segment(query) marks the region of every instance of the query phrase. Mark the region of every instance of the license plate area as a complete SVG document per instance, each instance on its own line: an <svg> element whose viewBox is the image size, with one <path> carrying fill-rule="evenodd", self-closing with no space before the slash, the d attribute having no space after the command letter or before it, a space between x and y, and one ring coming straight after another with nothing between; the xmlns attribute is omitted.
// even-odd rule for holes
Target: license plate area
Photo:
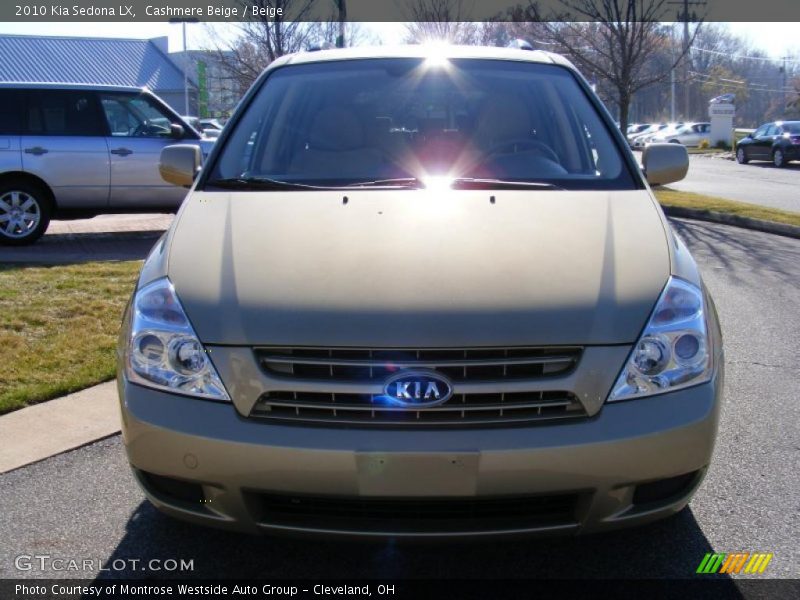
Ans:
<svg viewBox="0 0 800 600"><path fill-rule="evenodd" d="M438 497L474 495L477 491L478 469L480 452L435 453L401 453L357 452L356 459L359 494L363 496L406 497L434 496Z"/></svg>

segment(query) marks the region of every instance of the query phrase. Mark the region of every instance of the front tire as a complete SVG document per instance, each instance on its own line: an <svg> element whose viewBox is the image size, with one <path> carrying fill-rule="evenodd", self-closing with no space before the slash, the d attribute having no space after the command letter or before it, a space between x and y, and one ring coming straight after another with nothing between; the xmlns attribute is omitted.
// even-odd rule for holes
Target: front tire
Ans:
<svg viewBox="0 0 800 600"><path fill-rule="evenodd" d="M786 164L785 156L782 150L779 148L774 150L773 155L773 163L775 167L781 168L785 166Z"/></svg>
<svg viewBox="0 0 800 600"><path fill-rule="evenodd" d="M749 160L744 149L744 148L741 147L737 149L736 157L739 164L746 164L750 161Z"/></svg>
<svg viewBox="0 0 800 600"><path fill-rule="evenodd" d="M47 192L38 186L27 182L12 182L0 184L0 245L19 246L31 244L40 238L46 230L49 224L52 212L51 203Z"/></svg>

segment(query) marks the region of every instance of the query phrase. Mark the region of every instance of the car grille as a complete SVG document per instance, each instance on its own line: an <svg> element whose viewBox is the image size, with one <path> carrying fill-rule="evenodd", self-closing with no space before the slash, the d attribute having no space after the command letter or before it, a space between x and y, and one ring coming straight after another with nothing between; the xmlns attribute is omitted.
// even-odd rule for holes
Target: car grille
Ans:
<svg viewBox="0 0 800 600"><path fill-rule="evenodd" d="M525 392L478 394L455 394L442 405L417 409L381 404L381 395L277 391L263 393L252 410L251 416L283 421L352 424L379 426L405 426L490 424L585 416L584 409L575 396L567 392Z"/></svg>
<svg viewBox="0 0 800 600"><path fill-rule="evenodd" d="M573 524L576 520L576 511L579 494L562 494L558 495L460 498L359 498L328 496L270 494L256 494L263 513L259 521L265 525L308 528L332 531L388 532L407 533L423 532L427 533L520 530Z"/></svg>
<svg viewBox="0 0 800 600"><path fill-rule="evenodd" d="M391 350L324 348L260 348L255 351L261 368L272 376L331 381L359 381L374 382L381 381L403 369L421 368L433 369L455 381L526 379L565 374L574 368L581 354L581 347L553 347L547 348L453 349Z"/></svg>
<svg viewBox="0 0 800 600"><path fill-rule="evenodd" d="M581 347L557 348L393 350L263 348L256 350L257 359L263 370L273 377L273 389L262 394L252 409L250 417L286 422L374 426L465 426L515 423L585 416L585 410L576 396L567 390L541 390L541 383L532 391L517 391L521 382L565 375L575 368L581 353ZM427 407L407 407L388 404L381 391L374 389L392 375L406 369L428 369L447 376L458 390L443 404ZM349 383L372 385L371 393L351 393L354 389L341 390ZM509 380L517 380L515 391L493 392L493 382L508 387ZM469 389L476 384L481 386L480 394ZM304 385L292 385L302 380Z"/></svg>

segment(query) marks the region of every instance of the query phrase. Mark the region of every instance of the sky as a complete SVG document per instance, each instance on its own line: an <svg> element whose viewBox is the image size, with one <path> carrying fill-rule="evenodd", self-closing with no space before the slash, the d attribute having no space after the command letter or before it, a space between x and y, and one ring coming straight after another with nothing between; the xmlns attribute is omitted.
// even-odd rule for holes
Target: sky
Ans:
<svg viewBox="0 0 800 600"><path fill-rule="evenodd" d="M182 36L180 24L158 23L88 23L84 24L70 23L0 23L0 33L34 35L112 37L143 38L169 36L170 52L180 51L182 47ZM800 49L800 42L794 42L797 38L797 23L792 22L776 23L752 23L739 22L728 24L732 32L749 40L755 47L759 47L775 58L783 57L788 51ZM402 23L366 23L361 26L386 44L402 43L404 35L404 27ZM204 24L188 24L187 29L187 44L189 48L200 48L206 46L207 30Z"/></svg>

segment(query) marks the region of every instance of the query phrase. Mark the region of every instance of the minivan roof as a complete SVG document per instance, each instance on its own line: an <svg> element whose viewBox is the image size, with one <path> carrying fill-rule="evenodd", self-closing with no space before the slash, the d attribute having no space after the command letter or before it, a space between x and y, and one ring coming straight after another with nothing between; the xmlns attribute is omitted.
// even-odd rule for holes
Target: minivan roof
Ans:
<svg viewBox="0 0 800 600"><path fill-rule="evenodd" d="M0 82L0 89L51 89L74 90L91 90L109 92L136 92L134 93L149 92L148 88L126 86L77 83L21 82Z"/></svg>
<svg viewBox="0 0 800 600"><path fill-rule="evenodd" d="M540 50L523 50L515 48L507 48L476 46L466 46L443 44L420 44L416 45L380 46L364 46L348 48L307 51L284 56L271 63L270 68L288 64L298 64L333 61L378 58L427 58L433 56L447 59L464 58L506 60L554 64L558 64L575 69L574 65L567 59L560 55Z"/></svg>

